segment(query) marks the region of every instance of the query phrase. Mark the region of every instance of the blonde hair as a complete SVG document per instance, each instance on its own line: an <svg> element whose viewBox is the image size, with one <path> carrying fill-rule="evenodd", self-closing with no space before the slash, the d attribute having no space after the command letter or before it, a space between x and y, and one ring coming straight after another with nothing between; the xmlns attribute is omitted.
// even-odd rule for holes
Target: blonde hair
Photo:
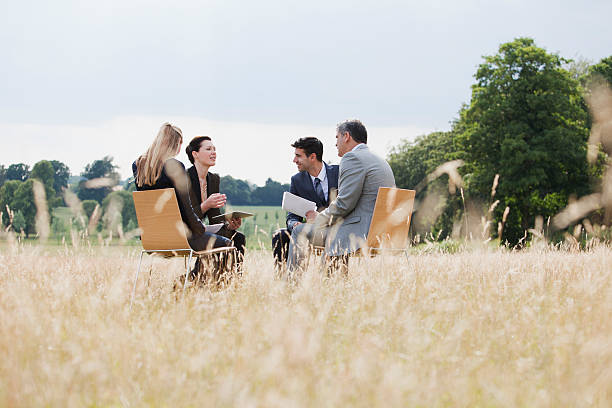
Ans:
<svg viewBox="0 0 612 408"><path fill-rule="evenodd" d="M182 131L177 127L165 122L161 127L153 143L143 155L138 158L136 163L137 171L137 175L136 182L138 186L149 185L153 185L157 181L161 174L164 165L167 160L177 155L183 140L182 135Z"/></svg>

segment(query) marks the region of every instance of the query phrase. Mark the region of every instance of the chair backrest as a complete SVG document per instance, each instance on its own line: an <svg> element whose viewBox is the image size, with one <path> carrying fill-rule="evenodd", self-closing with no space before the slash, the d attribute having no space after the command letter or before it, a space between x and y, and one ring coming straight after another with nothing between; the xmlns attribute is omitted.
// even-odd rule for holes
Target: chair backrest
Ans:
<svg viewBox="0 0 612 408"><path fill-rule="evenodd" d="M378 192L372 219L367 239L367 243L370 248L399 249L405 249L408 244L409 229L414 202L415 194L415 190L410 190L395 188L380 187Z"/></svg>
<svg viewBox="0 0 612 408"><path fill-rule="evenodd" d="M185 230L185 226L182 220L175 193L173 188L133 192L134 203L139 226L142 232L141 239L143 249L151 251L156 250L165 250L190 249Z"/></svg>

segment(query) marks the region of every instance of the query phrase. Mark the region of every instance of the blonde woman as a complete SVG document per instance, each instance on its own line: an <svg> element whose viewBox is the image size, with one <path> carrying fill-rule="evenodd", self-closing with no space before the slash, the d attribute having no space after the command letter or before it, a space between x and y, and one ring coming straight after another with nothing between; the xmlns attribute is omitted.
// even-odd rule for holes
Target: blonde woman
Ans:
<svg viewBox="0 0 612 408"><path fill-rule="evenodd" d="M183 139L181 130L177 127L165 122L161 127L153 143L144 154L137 159L132 166L137 190L141 191L168 188L174 188L183 222L189 227L191 234L188 241L192 248L197 251L215 247L231 246L230 239L205 231L205 226L194 211L189 194L189 180L184 165L173 157L179 153Z"/></svg>

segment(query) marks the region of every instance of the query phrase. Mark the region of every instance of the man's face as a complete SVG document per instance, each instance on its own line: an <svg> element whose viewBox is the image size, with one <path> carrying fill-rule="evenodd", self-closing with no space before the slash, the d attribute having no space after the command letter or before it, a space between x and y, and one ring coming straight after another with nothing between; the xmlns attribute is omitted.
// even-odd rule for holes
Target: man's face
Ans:
<svg viewBox="0 0 612 408"><path fill-rule="evenodd" d="M338 153L338 156L341 157L348 151L347 144L349 136L348 132L343 133L345 134L337 133L336 136L336 145Z"/></svg>
<svg viewBox="0 0 612 408"><path fill-rule="evenodd" d="M301 148L295 148L295 152L293 162L297 165L298 171L309 171L311 163L311 161L307 156L305 151Z"/></svg>

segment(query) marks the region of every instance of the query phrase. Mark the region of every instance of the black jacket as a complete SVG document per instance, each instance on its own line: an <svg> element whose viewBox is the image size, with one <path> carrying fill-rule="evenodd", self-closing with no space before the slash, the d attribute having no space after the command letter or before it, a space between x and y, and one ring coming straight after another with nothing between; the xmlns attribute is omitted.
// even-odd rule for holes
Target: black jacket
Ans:
<svg viewBox="0 0 612 408"><path fill-rule="evenodd" d="M193 235L202 235L205 231L204 225L195 210L190 199L189 188L189 180L183 164L179 161L175 159L170 159L165 162L160 176L153 185L147 185L139 186L136 182L136 190L141 191L169 188L174 188L183 222L188 225L190 230ZM132 168L135 179L137 178L137 169L136 162L133 162ZM174 167L177 171L175 176L171 177L168 170ZM196 207L199 211L199 206Z"/></svg>
<svg viewBox="0 0 612 408"><path fill-rule="evenodd" d="M210 224L216 224L222 222L217 219L212 221L213 217L223 214L220 208L212 208L206 211L206 213L202 213L201 208L202 198L201 193L201 189L198 174L195 166L191 166L187 171L191 185L189 190L190 198L196 214L199 218L203 220L207 217ZM212 194L220 192L220 176L217 174L209 171L206 176L207 188L207 199ZM234 231L229 230L225 225L216 233L219 235L230 237L234 234Z"/></svg>

